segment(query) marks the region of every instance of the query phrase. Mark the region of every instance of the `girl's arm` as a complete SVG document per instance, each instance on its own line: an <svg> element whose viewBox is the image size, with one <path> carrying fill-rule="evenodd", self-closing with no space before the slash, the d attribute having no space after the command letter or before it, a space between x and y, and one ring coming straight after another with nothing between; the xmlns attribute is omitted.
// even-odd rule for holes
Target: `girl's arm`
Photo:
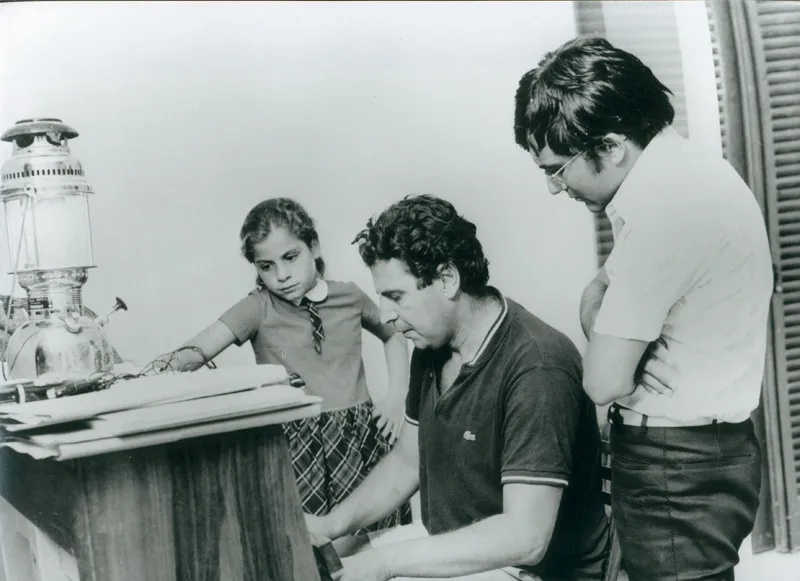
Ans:
<svg viewBox="0 0 800 581"><path fill-rule="evenodd" d="M379 400L375 401L373 417L378 417L377 427L390 442L394 443L399 435L404 423L405 403L409 380L409 354L407 341L403 335L396 332L394 325L382 322L379 306L356 286L357 292L361 295L362 327L378 338L383 342L388 376L388 389L385 395Z"/></svg>
<svg viewBox="0 0 800 581"><path fill-rule="evenodd" d="M374 416L379 416L377 425L379 430L382 429L384 436L388 438L391 445L395 442L404 423L405 402L409 383L409 354L407 341L402 334L395 332L390 326L387 331L390 335L383 335L385 357L388 375L388 390L384 397L375 404Z"/></svg>
<svg viewBox="0 0 800 581"><path fill-rule="evenodd" d="M230 308L219 318L173 353L167 355L165 359L166 369L182 371L194 371L215 357L232 344L237 343L237 337L240 344L254 336L264 315L263 308L263 302L258 294L251 293Z"/></svg>
<svg viewBox="0 0 800 581"><path fill-rule="evenodd" d="M193 349L181 349L176 352L170 363L172 369L179 371L193 371L204 365L206 361L211 360L228 347L235 342L235 336L226 324L217 320L183 345L183 347L197 347L203 355Z"/></svg>

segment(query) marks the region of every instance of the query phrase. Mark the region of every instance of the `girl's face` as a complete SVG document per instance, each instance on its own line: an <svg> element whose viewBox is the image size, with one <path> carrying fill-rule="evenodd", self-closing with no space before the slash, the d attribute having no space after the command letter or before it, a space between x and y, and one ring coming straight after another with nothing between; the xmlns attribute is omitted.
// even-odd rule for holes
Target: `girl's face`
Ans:
<svg viewBox="0 0 800 581"><path fill-rule="evenodd" d="M255 266L258 274L268 291L286 300L297 304L302 298L316 283L317 275L315 260L319 255L319 247L315 241L311 248L284 227L274 227L268 236L260 242L253 245Z"/></svg>

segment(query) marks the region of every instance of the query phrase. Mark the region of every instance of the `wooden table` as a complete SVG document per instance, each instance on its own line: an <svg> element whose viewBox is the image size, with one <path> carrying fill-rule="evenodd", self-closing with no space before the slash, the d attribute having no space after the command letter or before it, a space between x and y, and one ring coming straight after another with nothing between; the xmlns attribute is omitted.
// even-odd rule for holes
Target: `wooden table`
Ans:
<svg viewBox="0 0 800 581"><path fill-rule="evenodd" d="M1 553L0 580L5 572L5 581L314 581L319 578L304 522L285 437L280 426L267 426L138 449L64 461L40 460L6 449L0 449L0 495L6 501L0 511ZM46 541L57 547L56 557L43 555L40 542L27 539L28 555L20 532L27 520Z"/></svg>

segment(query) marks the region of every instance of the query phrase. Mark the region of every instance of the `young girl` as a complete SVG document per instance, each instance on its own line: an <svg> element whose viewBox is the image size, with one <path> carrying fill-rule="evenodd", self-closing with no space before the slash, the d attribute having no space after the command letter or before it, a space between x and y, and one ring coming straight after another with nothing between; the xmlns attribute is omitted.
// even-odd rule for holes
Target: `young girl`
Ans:
<svg viewBox="0 0 800 581"><path fill-rule="evenodd" d="M184 370L196 369L231 345L251 342L257 364L282 364L289 373L296 373L304 380L308 393L323 397L323 411L319 417L298 420L284 425L304 512L317 515L325 515L361 482L394 441L402 425L404 405L408 382L408 351L406 341L392 326L381 323L377 305L353 283L323 279L325 268L314 223L301 205L291 199L275 198L260 203L249 212L240 231L243 254L257 271L256 289L229 309L216 321L187 343L201 350L182 350L176 354L178 368ZM383 341L390 385L386 397L373 406L366 385L361 342L362 327ZM374 530L411 522L410 505L406 506L368 528Z"/></svg>

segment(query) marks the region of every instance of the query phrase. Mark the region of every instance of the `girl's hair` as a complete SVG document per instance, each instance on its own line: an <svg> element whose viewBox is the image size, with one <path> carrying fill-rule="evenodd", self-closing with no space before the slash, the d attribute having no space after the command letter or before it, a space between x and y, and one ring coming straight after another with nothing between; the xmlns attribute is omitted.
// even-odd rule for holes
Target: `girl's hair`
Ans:
<svg viewBox="0 0 800 581"><path fill-rule="evenodd" d="M259 203L249 211L240 230L241 249L244 256L250 263L254 263L254 245L263 241L276 228L281 227L285 228L310 248L315 241L319 245L319 237L313 220L302 206L297 202L288 198L272 198ZM315 259L316 269L320 276L324 275L325 265L323 258L319 257ZM258 276L256 283L259 288L263 288L263 283Z"/></svg>

